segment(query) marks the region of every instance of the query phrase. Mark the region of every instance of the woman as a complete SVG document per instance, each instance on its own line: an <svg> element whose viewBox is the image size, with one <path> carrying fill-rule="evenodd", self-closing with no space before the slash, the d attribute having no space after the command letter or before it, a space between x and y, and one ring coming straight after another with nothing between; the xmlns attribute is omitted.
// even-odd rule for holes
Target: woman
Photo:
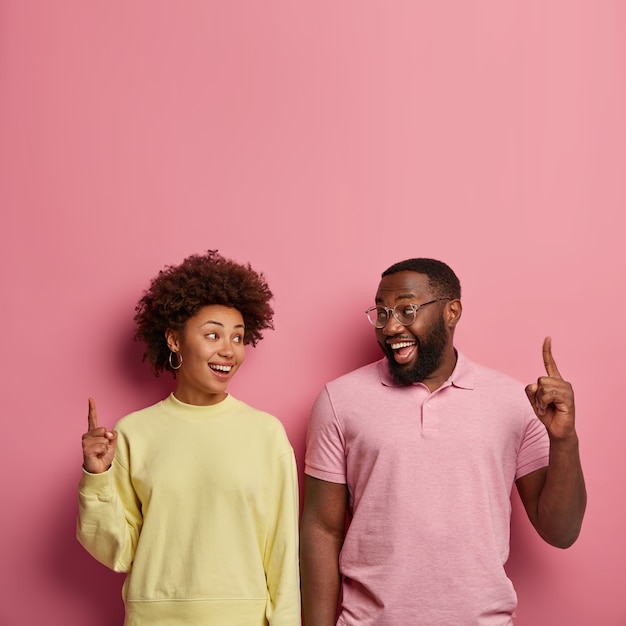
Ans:
<svg viewBox="0 0 626 626"><path fill-rule="evenodd" d="M114 570L128 573L123 588L127 626L221 625L225 626L300 625L299 579L297 554L298 494L294 455L281 423L274 417L249 406L229 395L226 388L245 359L245 344L257 345L264 329L272 328L271 292L263 276L250 267L226 259L213 250L204 255L192 255L177 266L164 268L153 280L136 308L136 337L146 343L144 358L151 362L156 376L164 370L172 371L177 382L175 391L157 404L124 417L112 431L98 425L95 404L89 399L88 432L83 435L84 472L79 489L78 540L94 557Z"/></svg>

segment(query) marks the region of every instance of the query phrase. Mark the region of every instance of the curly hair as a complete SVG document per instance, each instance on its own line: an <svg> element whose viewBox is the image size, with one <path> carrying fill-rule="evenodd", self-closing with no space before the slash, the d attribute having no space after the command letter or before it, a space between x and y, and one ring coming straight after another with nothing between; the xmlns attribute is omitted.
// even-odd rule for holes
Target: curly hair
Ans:
<svg viewBox="0 0 626 626"><path fill-rule="evenodd" d="M173 372L168 362L169 350L165 337L166 330L170 328L178 332L183 331L187 321L205 306L218 305L235 308L241 313L245 326L244 343L255 345L263 338L263 329L273 329L273 310L269 303L273 295L263 275L253 270L249 264L239 264L220 255L217 250L209 250L205 255L190 255L178 266L167 266L153 279L136 307L135 321L137 325L135 339L145 343L143 358L151 363L156 376L167 369Z"/></svg>
<svg viewBox="0 0 626 626"><path fill-rule="evenodd" d="M424 258L413 258L396 263L383 272L381 277L396 273L403 271L409 271L424 274L428 277L429 285L436 297L460 299L461 295L461 287L459 279L451 268L443 262L434 259Z"/></svg>

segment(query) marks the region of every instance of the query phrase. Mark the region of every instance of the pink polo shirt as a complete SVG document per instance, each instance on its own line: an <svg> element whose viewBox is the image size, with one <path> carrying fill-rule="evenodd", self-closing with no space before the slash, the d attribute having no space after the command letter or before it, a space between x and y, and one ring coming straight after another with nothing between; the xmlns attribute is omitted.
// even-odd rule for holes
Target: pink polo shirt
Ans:
<svg viewBox="0 0 626 626"><path fill-rule="evenodd" d="M304 473L319 479L348 485L350 497L349 510L351 519L340 557L343 599L338 626L504 626L512 623L517 597L503 567L509 555L511 491L516 479L548 464L549 442L545 427L534 415L521 383L493 370L472 363L459 353L456 367L448 382L431 394L425 385L399 386L390 377L385 359L368 365L328 383L315 402L309 423Z"/></svg>

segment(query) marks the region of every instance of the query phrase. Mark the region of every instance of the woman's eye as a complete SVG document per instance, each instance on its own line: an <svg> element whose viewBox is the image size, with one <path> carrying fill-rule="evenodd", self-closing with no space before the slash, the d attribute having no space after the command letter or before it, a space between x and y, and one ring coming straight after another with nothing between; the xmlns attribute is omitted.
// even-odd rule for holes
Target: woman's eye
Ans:
<svg viewBox="0 0 626 626"><path fill-rule="evenodd" d="M234 340L235 343L241 343L243 341L243 337L241 336L235 336L233 340Z"/></svg>
<svg viewBox="0 0 626 626"><path fill-rule="evenodd" d="M209 339L213 340L217 339L217 334L215 333L209 333L205 336Z"/></svg>

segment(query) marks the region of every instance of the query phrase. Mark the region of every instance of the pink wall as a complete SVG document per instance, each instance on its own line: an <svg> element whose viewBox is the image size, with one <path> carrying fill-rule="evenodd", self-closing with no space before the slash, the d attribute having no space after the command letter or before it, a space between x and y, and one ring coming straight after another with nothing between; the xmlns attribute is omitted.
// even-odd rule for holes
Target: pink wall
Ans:
<svg viewBox="0 0 626 626"><path fill-rule="evenodd" d="M164 378L155 383L131 339L133 307L150 277L163 266L210 247L264 270L275 292L276 330L250 354L232 392L282 418L301 462L309 405L325 381L379 355L363 312L371 302L381 269L407 256L434 256L452 264L463 282L465 310L457 345L474 359L530 382L542 372L541 343L551 333L558 365L575 386L582 451L589 492L589 509L579 542L566 552L548 547L533 534L516 501L510 570L519 594L518 626L624 626L626 618L623 476L626 429L621 393L625 339L621 317L625 266L623 213L626 191L626 7L622 1L330 2L78 1L5 0L0 5L0 196L2 232L3 425L1 553L4 578L0 625L107 626L121 622L120 579L92 560L73 539L87 395L95 395L101 417L109 422L166 394L171 384Z"/></svg>

